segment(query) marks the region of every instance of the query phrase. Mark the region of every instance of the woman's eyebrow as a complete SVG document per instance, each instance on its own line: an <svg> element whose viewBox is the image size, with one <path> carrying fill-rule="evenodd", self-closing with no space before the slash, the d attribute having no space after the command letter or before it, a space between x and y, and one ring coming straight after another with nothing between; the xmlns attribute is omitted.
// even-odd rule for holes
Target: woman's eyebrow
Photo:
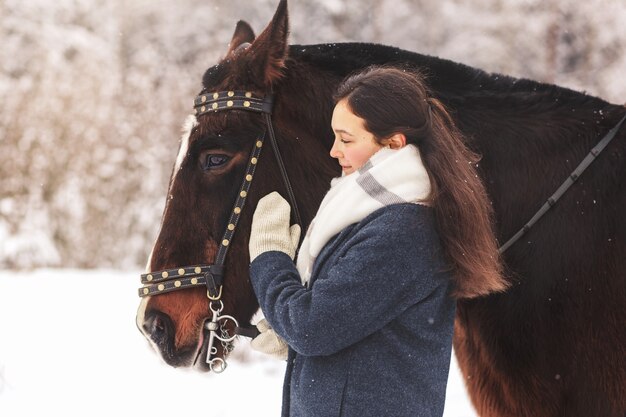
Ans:
<svg viewBox="0 0 626 417"><path fill-rule="evenodd" d="M351 136L354 136L349 132L348 131L341 129L333 129L335 133L339 133L344 134Z"/></svg>

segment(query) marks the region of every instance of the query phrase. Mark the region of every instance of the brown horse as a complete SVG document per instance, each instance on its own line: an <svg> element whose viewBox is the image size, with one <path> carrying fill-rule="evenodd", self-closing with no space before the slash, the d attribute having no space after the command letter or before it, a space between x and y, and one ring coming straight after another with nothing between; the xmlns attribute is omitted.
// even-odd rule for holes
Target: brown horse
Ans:
<svg viewBox="0 0 626 417"><path fill-rule="evenodd" d="M459 296L454 346L472 400L480 416L583 416L624 417L626 409L626 153L626 129L621 129L615 139L554 207L504 254L511 289L503 293L486 294L468 289ZM328 154L333 138L330 128L333 89L345 75L373 64L408 66L427 74L433 93L448 106L473 149L483 155L479 168L495 208L498 238L502 243L515 233L535 212L603 136L625 115L624 107L557 86L492 74L449 61L374 44L288 45L288 19L286 1L282 0L271 23L257 38L247 23L239 21L224 59L204 73L202 95L210 98L213 92L244 91L257 98L273 93L272 122L305 229L311 220L333 176L339 175L339 167ZM288 197L275 155L267 144L260 156L234 236L227 242L221 240L247 168L249 157L267 127L262 114L235 107L228 111L202 112L188 119L171 179L161 229L146 267L151 271L214 263L220 246L228 245L219 307L242 323L248 323L258 306L249 283L247 246L252 213L258 199L276 189ZM204 325L212 317L206 289L195 287L143 299L137 317L139 327L168 364L207 370L206 357L224 357L229 343L217 344L212 354ZM232 332L231 323L222 326Z"/></svg>

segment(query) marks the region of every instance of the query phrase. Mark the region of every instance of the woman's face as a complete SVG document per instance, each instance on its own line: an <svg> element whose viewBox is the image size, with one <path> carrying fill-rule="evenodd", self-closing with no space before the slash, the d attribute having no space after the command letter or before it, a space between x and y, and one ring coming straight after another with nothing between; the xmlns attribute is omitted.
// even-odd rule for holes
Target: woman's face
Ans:
<svg viewBox="0 0 626 417"><path fill-rule="evenodd" d="M332 117L331 125L335 135L335 139L330 152L330 156L337 159L342 168L345 175L351 174L358 169L375 153L383 146L375 142L373 134L365 129L365 121L361 118L352 113L345 99L338 101L334 109Z"/></svg>

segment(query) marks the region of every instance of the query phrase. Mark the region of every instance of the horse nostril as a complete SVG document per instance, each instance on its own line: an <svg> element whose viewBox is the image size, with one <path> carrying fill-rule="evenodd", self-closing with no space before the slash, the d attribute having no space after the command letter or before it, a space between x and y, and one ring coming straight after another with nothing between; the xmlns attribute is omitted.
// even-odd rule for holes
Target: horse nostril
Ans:
<svg viewBox="0 0 626 417"><path fill-rule="evenodd" d="M176 328L174 322L169 315L157 310L153 310L146 312L144 321L141 326L144 334L152 343L152 346L166 363L173 367L186 366L189 359L189 354L184 351L180 352L175 345Z"/></svg>
<svg viewBox="0 0 626 417"><path fill-rule="evenodd" d="M164 313L156 311L148 314L144 323L143 324L143 328L145 332L156 344L160 346L168 343L170 337L173 333L173 325L171 319Z"/></svg>
<svg viewBox="0 0 626 417"><path fill-rule="evenodd" d="M165 324L162 318L158 316L156 317L155 317L153 321L152 328L153 329L152 334L161 334L165 332Z"/></svg>

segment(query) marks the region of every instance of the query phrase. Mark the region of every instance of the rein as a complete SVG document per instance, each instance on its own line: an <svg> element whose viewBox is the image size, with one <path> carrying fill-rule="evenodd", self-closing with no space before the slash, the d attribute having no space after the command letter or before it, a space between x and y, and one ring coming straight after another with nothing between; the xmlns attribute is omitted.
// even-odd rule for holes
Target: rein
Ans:
<svg viewBox="0 0 626 417"><path fill-rule="evenodd" d="M235 109L263 113L266 126L264 132L256 141L250 155L242 183L223 236L213 265L193 265L141 274L142 286L137 292L140 297L157 295L198 286L205 286L212 316L211 321L207 321L204 326L209 332L209 339L207 347L207 362L211 370L217 373L223 372L227 365L224 359L216 357L217 347L213 346L216 339L221 341L225 356L233 349L232 343L236 336L256 337L259 333L257 329L240 327L238 322L234 317L220 314L224 308L222 297L225 259L247 197L265 138L267 132L270 140L293 211L296 222L302 224L292 187L287 174L276 139L271 119L273 104L273 95L254 97L251 92L241 91L223 91L211 93L201 94L194 99L195 116L211 112L224 111ZM234 325L235 334L230 335L227 329L229 322Z"/></svg>
<svg viewBox="0 0 626 417"><path fill-rule="evenodd" d="M605 148L615 136L626 119L626 114L591 150L587 155L575 169L558 188L547 200L544 204L521 229L499 248L499 253L502 254L526 233L550 208L552 208L561 197L574 183Z"/></svg>

